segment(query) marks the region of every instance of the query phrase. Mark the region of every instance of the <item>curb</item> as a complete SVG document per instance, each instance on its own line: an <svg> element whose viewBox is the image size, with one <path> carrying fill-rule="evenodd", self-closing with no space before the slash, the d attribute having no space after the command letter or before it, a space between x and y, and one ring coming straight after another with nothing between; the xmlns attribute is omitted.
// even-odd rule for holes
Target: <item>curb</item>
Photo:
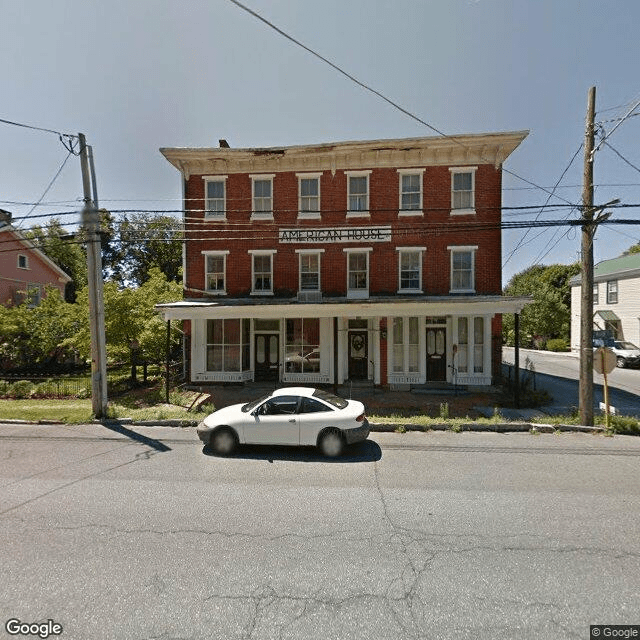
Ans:
<svg viewBox="0 0 640 640"><path fill-rule="evenodd" d="M540 423L524 422L484 423L471 422L458 424L436 423L428 425L392 423L370 423L371 432L386 433L420 432L437 431L495 432L499 433L518 432L544 433L567 432L593 433L597 434L606 432L605 427L593 427L581 425L573 425L561 424L555 425ZM102 424L106 426L132 426L155 427L194 428L200 423L196 420L183 420L175 419L151 421L135 421L130 418L94 420L90 424ZM31 421L16 419L7 419L0 422L12 425L62 425L67 424L50 420Z"/></svg>

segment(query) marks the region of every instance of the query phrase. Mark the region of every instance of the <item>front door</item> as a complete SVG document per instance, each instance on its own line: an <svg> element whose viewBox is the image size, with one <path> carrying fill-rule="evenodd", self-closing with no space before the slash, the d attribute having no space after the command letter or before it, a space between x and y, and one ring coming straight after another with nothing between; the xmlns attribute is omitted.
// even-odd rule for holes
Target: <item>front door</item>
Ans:
<svg viewBox="0 0 640 640"><path fill-rule="evenodd" d="M368 335L367 331L349 331L348 335L349 341L349 378L353 380L366 380L368 377Z"/></svg>
<svg viewBox="0 0 640 640"><path fill-rule="evenodd" d="M446 329L443 327L428 327L426 331L426 347L427 351L426 358L426 377L427 381L446 381Z"/></svg>
<svg viewBox="0 0 640 640"><path fill-rule="evenodd" d="M276 334L254 334L255 359L254 376L256 381L274 381L279 379L279 336Z"/></svg>

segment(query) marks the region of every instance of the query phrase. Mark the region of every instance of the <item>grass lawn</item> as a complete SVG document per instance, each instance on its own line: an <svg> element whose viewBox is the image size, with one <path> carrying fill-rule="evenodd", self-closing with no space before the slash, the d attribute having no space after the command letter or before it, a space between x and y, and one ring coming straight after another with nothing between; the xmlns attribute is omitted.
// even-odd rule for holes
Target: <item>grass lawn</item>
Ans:
<svg viewBox="0 0 640 640"><path fill-rule="evenodd" d="M195 393L172 393L170 399L173 404L161 403L157 390L139 390L116 398L108 404L108 418L130 418L134 420L154 420L177 419L200 420L214 409L209 405L205 405L199 410L186 411L199 394ZM93 421L91 399L0 399L0 420L56 421L69 424L89 422Z"/></svg>

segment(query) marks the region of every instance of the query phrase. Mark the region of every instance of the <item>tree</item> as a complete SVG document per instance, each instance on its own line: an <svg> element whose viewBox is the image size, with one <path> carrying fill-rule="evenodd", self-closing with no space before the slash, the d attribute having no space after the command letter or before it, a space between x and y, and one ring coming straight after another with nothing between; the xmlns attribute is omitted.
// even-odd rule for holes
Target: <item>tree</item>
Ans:
<svg viewBox="0 0 640 640"><path fill-rule="evenodd" d="M103 267L106 278L114 281L121 287L133 285L140 286L148 280L151 267L158 267L169 281L179 282L182 263L182 226L179 220L170 216L144 213L124 215L120 221L109 219L106 223L103 217L103 227L108 241L103 246Z"/></svg>
<svg viewBox="0 0 640 640"><path fill-rule="evenodd" d="M640 242L634 245L633 245L622 254L624 255L640 253Z"/></svg>
<svg viewBox="0 0 640 640"><path fill-rule="evenodd" d="M569 279L580 272L579 262L569 265L535 265L514 276L504 289L504 294L511 296L533 295L533 302L525 306L520 316L520 346L534 346L551 338L562 338L568 341L570 330L570 305L571 297ZM506 343L513 345L515 340L513 315L504 315L503 320L503 336Z"/></svg>
<svg viewBox="0 0 640 640"><path fill-rule="evenodd" d="M157 303L176 301L182 297L182 288L180 284L168 281L159 268L153 267L149 270L147 282L138 287L121 289L115 281L105 282L104 289L105 329L108 358L113 361L128 361L135 349L138 358L154 362L160 362L164 359L166 347L166 325L154 309ZM86 319L73 335L66 339L65 344L73 347L83 354L88 354L90 350L90 340L88 314ZM88 309L88 291L84 288L78 295L78 306L84 310ZM179 342L180 328L172 324L171 342L174 347Z"/></svg>
<svg viewBox="0 0 640 640"><path fill-rule="evenodd" d="M57 218L52 218L45 227L37 225L24 232L24 236L29 240L67 274L72 278L72 282L68 285L65 291L65 300L72 302L75 298L76 292L87 284L87 275L86 254L81 239L67 232Z"/></svg>

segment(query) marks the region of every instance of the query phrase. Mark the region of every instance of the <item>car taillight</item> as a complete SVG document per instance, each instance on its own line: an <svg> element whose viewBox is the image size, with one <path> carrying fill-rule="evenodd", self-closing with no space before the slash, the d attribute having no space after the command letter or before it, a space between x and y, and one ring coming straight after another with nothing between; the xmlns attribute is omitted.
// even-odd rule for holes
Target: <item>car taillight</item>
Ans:
<svg viewBox="0 0 640 640"><path fill-rule="evenodd" d="M356 418L357 423L358 422L363 422L365 418L365 414L363 413Z"/></svg>

